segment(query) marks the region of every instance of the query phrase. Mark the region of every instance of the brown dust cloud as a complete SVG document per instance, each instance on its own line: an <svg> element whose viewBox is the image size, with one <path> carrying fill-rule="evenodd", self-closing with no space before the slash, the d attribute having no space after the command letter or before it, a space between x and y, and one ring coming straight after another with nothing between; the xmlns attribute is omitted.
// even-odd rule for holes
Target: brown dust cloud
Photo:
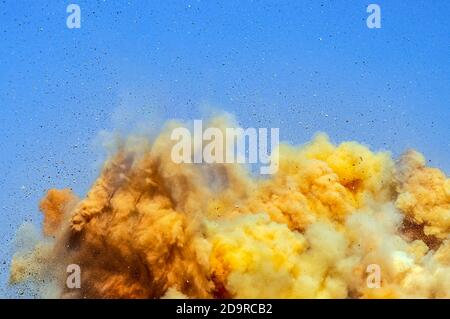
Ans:
<svg viewBox="0 0 450 319"><path fill-rule="evenodd" d="M69 189L50 189L38 205L43 214L42 239L34 243L31 249L18 249L11 262L10 284L34 282L40 297L48 298L450 298L450 179L440 169L427 167L425 157L413 149L394 159L389 152L375 152L353 140L334 145L325 134L318 134L307 144L298 147L283 143L279 147L279 168L277 173L264 178L255 175L243 164L176 164L171 159L171 149L175 142L170 139L170 131L177 123L169 123L154 140L134 135L119 142L113 155L106 160L100 173L85 196L81 199ZM81 288L69 289L66 284L66 267L71 264L79 265L81 272ZM367 266L377 264L381 272L379 288L369 288ZM223 119L212 119L215 125Z"/></svg>

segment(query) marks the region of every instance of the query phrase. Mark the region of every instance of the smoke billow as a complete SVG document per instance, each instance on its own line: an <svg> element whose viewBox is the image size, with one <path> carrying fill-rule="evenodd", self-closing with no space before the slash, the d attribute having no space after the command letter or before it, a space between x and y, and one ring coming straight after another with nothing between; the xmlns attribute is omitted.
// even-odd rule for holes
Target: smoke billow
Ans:
<svg viewBox="0 0 450 319"><path fill-rule="evenodd" d="M450 179L438 169L426 167L423 155L409 150L396 163L387 152L375 153L355 141L333 145L326 135L319 134L308 144L298 147L282 144L279 148L279 171L268 178L256 178L244 166L237 164L176 164L171 159L170 128L177 124L172 123L152 142L134 137L121 143L112 157L107 160L100 175L84 198L80 199L69 190L50 190L39 206L44 215L43 228L44 238L29 249L20 249L12 259L10 279L12 283L31 281L39 287L41 296L69 298L404 298L450 298ZM77 263L81 270L81 288L69 289L66 285L66 266ZM367 266L377 264L381 271L379 288L369 287Z"/></svg>

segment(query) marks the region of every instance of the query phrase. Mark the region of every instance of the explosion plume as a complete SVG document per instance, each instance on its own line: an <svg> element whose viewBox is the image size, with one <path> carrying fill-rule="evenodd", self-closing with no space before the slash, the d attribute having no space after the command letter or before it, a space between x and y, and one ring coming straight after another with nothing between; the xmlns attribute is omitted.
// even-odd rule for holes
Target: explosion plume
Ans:
<svg viewBox="0 0 450 319"><path fill-rule="evenodd" d="M134 137L122 142L113 156L107 160L100 175L84 198L80 199L69 190L50 190L41 202L40 208L44 215L43 228L45 239L37 243L29 250L18 251L12 260L10 278L12 283L31 281L36 283L43 297L82 298L413 298L450 298L450 179L438 169L426 167L423 155L409 150L396 162L388 152L373 152L355 141L333 145L325 134L319 134L308 144L297 148L283 143L279 148L279 171L268 178L256 178L244 166L237 164L175 164L170 157L171 150L170 129L180 124L170 123L154 141ZM78 264L81 270L81 289L66 288L66 267L70 264ZM367 265L378 264L381 270L380 288L373 289L367 285ZM221 118L210 121L216 126L223 122Z"/></svg>

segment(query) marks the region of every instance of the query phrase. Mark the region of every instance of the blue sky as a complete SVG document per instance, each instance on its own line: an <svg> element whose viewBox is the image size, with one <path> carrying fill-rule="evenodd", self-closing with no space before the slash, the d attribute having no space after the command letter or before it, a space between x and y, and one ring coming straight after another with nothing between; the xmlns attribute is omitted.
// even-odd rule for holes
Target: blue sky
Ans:
<svg viewBox="0 0 450 319"><path fill-rule="evenodd" d="M71 187L82 196L96 176L102 154L97 137L101 130L128 132L138 121L156 129L168 118L193 119L201 117L205 108L214 107L234 114L243 127L280 127L280 138L295 144L305 143L317 131L327 132L333 141L358 140L376 150L391 150L396 157L411 146L423 152L431 164L449 172L450 67L450 1L411 1L317 1L131 1L37 1L0 0L0 147L2 155L0 159L0 296L16 296L16 292L6 286L13 236L20 224L27 220L39 225L41 217L36 206L46 190L53 187ZM66 24L66 8L72 2L81 7L81 29L67 29ZM366 7L371 2L381 6L382 29L368 29Z"/></svg>

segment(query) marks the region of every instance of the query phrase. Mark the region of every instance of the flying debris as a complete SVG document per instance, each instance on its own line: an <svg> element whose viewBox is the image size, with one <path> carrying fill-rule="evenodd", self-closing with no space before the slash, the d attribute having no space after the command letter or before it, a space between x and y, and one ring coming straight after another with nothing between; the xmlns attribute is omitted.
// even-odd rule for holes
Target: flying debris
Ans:
<svg viewBox="0 0 450 319"><path fill-rule="evenodd" d="M119 145L115 154L105 162L102 172L84 198L79 198L69 190L50 190L39 205L44 215L43 229L44 238L36 243L33 249L17 251L11 263L10 279L12 283L33 282L41 296L68 298L398 298L406 297L450 298L450 179L439 169L426 167L423 155L409 150L396 162L388 152L375 152L356 142L331 143L326 135L320 133L309 143L299 148L282 143L279 147L279 169L275 174L261 178L248 171L244 165L234 163L214 164L174 163L171 159L171 148L175 142L170 139L171 123L152 143L143 138L133 137ZM80 266L81 288L71 289L66 286L66 267L73 264ZM369 274L381 282L368 284ZM375 276L366 269L379 270L379 276Z"/></svg>

